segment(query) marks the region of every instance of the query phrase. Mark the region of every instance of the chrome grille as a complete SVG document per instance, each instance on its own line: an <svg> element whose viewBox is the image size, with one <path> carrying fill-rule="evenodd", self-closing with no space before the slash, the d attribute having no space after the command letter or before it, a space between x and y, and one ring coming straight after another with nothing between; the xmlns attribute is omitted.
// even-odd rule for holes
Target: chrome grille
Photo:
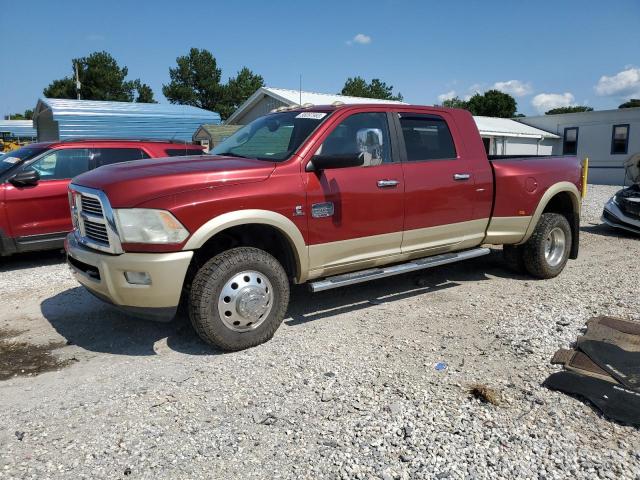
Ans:
<svg viewBox="0 0 640 480"><path fill-rule="evenodd" d="M105 224L94 222L85 218L84 221L84 226L86 237L91 239L102 243L108 246L109 244L109 239L107 229Z"/></svg>
<svg viewBox="0 0 640 480"><path fill-rule="evenodd" d="M100 201L96 198L89 197L86 195L81 195L81 205L82 211L100 216L104 216L103 215L102 207Z"/></svg>
<svg viewBox="0 0 640 480"><path fill-rule="evenodd" d="M71 184L70 189L70 200L74 229L74 234L79 243L88 247L105 252L118 254L123 252L117 232L113 211L105 194L101 191Z"/></svg>

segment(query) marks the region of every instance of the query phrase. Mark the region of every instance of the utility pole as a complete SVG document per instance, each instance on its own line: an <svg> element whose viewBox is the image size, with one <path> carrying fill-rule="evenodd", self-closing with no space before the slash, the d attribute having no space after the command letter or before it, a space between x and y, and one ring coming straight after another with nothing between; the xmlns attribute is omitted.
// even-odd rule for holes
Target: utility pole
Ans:
<svg viewBox="0 0 640 480"><path fill-rule="evenodd" d="M81 88L81 84L79 80L78 66L76 61L75 65L76 84L77 99L80 100L81 98L80 92Z"/></svg>

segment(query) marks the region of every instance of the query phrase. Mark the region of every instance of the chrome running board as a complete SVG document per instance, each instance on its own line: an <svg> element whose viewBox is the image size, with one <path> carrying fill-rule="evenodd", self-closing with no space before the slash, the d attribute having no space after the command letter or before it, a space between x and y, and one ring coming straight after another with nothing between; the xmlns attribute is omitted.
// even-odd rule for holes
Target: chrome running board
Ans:
<svg viewBox="0 0 640 480"><path fill-rule="evenodd" d="M437 255L416 260L401 264L364 270L331 277L309 283L312 292L317 292L359 283L420 270L482 256L490 253L490 248L478 248L470 250Z"/></svg>

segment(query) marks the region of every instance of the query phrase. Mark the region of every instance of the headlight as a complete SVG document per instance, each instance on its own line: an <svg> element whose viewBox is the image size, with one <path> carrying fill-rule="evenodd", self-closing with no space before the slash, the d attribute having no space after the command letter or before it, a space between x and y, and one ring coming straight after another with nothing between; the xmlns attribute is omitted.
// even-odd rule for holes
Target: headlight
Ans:
<svg viewBox="0 0 640 480"><path fill-rule="evenodd" d="M617 194L615 195L611 198L611 201L615 204L619 206L618 196Z"/></svg>
<svg viewBox="0 0 640 480"><path fill-rule="evenodd" d="M170 212L162 210L134 208L132 209L115 209L114 211L121 242L126 243L142 243L157 244L180 243L188 237L189 233L184 227Z"/></svg>

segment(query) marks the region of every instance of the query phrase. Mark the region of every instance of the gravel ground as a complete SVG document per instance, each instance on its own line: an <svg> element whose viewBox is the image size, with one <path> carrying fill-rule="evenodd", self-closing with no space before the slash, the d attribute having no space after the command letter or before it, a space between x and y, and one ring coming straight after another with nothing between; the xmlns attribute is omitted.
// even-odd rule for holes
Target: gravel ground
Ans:
<svg viewBox="0 0 640 480"><path fill-rule="evenodd" d="M640 319L638 238L600 226L601 207L617 188L592 186L584 208L580 259L570 262L561 277L543 282L516 276L504 268L499 251L470 262L313 295L297 287L286 321L271 342L241 353L219 354L200 342L184 320L162 325L130 319L95 300L75 283L58 253L29 255L0 260L0 350L12 352L0 357L6 380L0 383L0 478L366 478L399 479L420 478L640 478L640 430L606 421L596 410L576 399L541 388L542 381L557 368L548 363L556 348L570 346L589 317L603 314ZM483 403L469 394L469 387L478 382L498 391L499 405Z"/></svg>

